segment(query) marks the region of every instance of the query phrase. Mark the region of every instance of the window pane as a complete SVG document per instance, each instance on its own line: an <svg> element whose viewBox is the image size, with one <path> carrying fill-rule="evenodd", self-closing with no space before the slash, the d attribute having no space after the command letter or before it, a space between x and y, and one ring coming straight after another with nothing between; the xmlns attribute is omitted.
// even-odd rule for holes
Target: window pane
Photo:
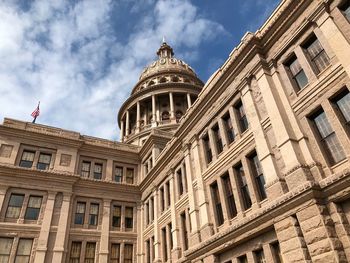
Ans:
<svg viewBox="0 0 350 263"><path fill-rule="evenodd" d="M119 166L115 167L115 181L119 183L122 182L123 172L123 168L121 167L117 167Z"/></svg>
<svg viewBox="0 0 350 263"><path fill-rule="evenodd" d="M15 218L15 219L19 218L23 202L24 198L24 195L15 194L11 194L9 204L6 213L6 218Z"/></svg>
<svg viewBox="0 0 350 263"><path fill-rule="evenodd" d="M125 244L124 251L124 263L131 263L133 258L133 245L131 244Z"/></svg>
<svg viewBox="0 0 350 263"><path fill-rule="evenodd" d="M34 160L35 152L25 151L24 150L22 156L19 166L29 168L31 168Z"/></svg>
<svg viewBox="0 0 350 263"><path fill-rule="evenodd" d="M25 219L32 220L37 220L39 216L41 206L42 202L42 197L32 196L30 196L26 212L25 217Z"/></svg>
<svg viewBox="0 0 350 263"><path fill-rule="evenodd" d="M126 173L126 183L131 184L135 183L132 181L134 181L133 177L134 179L134 169L130 168L127 168Z"/></svg>
<svg viewBox="0 0 350 263"><path fill-rule="evenodd" d="M132 228L133 226L133 208L131 207L126 207L125 210L125 217L126 223L125 221L126 227L127 228Z"/></svg>
<svg viewBox="0 0 350 263"><path fill-rule="evenodd" d="M102 173L103 165L101 164L95 164L94 167L94 179L98 179L98 180L102 178Z"/></svg>
<svg viewBox="0 0 350 263"><path fill-rule="evenodd" d="M18 245L16 254L15 263L28 263L30 259L31 250L32 248L32 244L33 240L31 239L20 239Z"/></svg>
<svg viewBox="0 0 350 263"><path fill-rule="evenodd" d="M98 214L99 208L99 204L90 204L89 222L90 225L97 225L98 221Z"/></svg>
<svg viewBox="0 0 350 263"><path fill-rule="evenodd" d="M301 71L297 74L296 74L294 78L297 83L298 87L301 89L305 87L308 83L308 80L306 75L303 69L302 71Z"/></svg>
<svg viewBox="0 0 350 263"><path fill-rule="evenodd" d="M331 164L334 164L344 159L345 158L345 154L341 145L336 135L328 121L327 117L323 110L313 117L313 122L314 122L319 134L320 134L321 139L321 143L323 144L324 149L327 153L327 156Z"/></svg>
<svg viewBox="0 0 350 263"><path fill-rule="evenodd" d="M121 206L113 206L113 210L112 225L114 227L120 227L121 225Z"/></svg>
<svg viewBox="0 0 350 263"><path fill-rule="evenodd" d="M87 263L94 263L95 256L95 252L96 244L95 242L87 242L86 247L85 254L85 258L84 262Z"/></svg>
<svg viewBox="0 0 350 263"><path fill-rule="evenodd" d="M80 259L81 249L81 242L72 242L70 257L70 263L79 263Z"/></svg>
<svg viewBox="0 0 350 263"><path fill-rule="evenodd" d="M0 262L2 263L6 263L8 262L11 251L13 240L13 238L0 238Z"/></svg>
<svg viewBox="0 0 350 263"><path fill-rule="evenodd" d="M113 243L111 246L111 253L110 255L111 263L119 263L120 253L120 244L116 243Z"/></svg>
<svg viewBox="0 0 350 263"><path fill-rule="evenodd" d="M39 158L39 162L47 164L50 164L51 158L51 154L48 154L40 153Z"/></svg>
<svg viewBox="0 0 350 263"><path fill-rule="evenodd" d="M254 251L254 254L256 259L256 263L266 263L264 253L262 249L260 250Z"/></svg>
<svg viewBox="0 0 350 263"><path fill-rule="evenodd" d="M336 100L336 103L343 116L347 123L349 123L350 121L350 94L348 90L344 93L343 93L341 97Z"/></svg>
<svg viewBox="0 0 350 263"><path fill-rule="evenodd" d="M81 225L84 224L84 220L86 204L85 202L77 202L75 217L75 219L74 223L77 224Z"/></svg>

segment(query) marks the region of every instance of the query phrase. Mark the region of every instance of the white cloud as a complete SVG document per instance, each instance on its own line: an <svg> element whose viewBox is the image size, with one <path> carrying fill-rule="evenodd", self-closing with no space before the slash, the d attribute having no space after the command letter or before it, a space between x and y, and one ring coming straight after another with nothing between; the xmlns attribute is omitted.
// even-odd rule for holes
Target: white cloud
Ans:
<svg viewBox="0 0 350 263"><path fill-rule="evenodd" d="M9 1L0 2L0 118L9 117L30 121L30 114L40 99L41 103L41 114L37 121L41 123L78 131L85 134L112 139L116 139L118 135L117 126L117 110L126 98L137 81L142 68L154 59L155 53L160 44L161 37L165 35L170 43L176 48L185 48L184 54L194 60L198 56L198 46L204 41L213 40L217 35L225 32L222 26L199 15L196 7L188 0L143 0L153 11L148 13L139 13L145 17L133 26L134 30L128 34L127 41L117 41L111 22L114 9L119 7L112 0L87 0L75 2L58 0L52 1L34 1L28 9L22 10L19 2ZM130 12L139 12L144 9L135 0L123 0L133 3Z"/></svg>

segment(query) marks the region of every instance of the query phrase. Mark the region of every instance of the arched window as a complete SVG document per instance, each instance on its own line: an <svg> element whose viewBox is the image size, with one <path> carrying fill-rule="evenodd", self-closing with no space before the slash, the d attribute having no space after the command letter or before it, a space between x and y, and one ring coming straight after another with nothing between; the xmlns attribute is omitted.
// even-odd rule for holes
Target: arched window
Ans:
<svg viewBox="0 0 350 263"><path fill-rule="evenodd" d="M148 84L148 86L151 86L155 84L155 82L154 81L150 81Z"/></svg>
<svg viewBox="0 0 350 263"><path fill-rule="evenodd" d="M178 112L177 110L175 114L176 120L176 122L179 122L181 117L183 116L183 115L182 111L178 110Z"/></svg>
<svg viewBox="0 0 350 263"><path fill-rule="evenodd" d="M162 77L159 81L160 83L164 83L168 81L167 80L165 77Z"/></svg>
<svg viewBox="0 0 350 263"><path fill-rule="evenodd" d="M170 116L168 111L163 111L161 117L162 115L162 121L167 120L169 120Z"/></svg>
<svg viewBox="0 0 350 263"><path fill-rule="evenodd" d="M171 80L173 81L171 82L178 82L179 80L180 79L176 76L173 76Z"/></svg>

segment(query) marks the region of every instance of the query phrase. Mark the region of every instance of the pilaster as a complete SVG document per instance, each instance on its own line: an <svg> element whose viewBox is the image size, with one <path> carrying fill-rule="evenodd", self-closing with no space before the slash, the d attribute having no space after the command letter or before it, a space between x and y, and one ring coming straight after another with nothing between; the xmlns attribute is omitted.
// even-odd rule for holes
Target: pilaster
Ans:
<svg viewBox="0 0 350 263"><path fill-rule="evenodd" d="M109 244L110 220L111 200L108 199L104 199L103 202L102 213L101 234L100 240L99 257L99 262L102 263L106 263L108 262Z"/></svg>

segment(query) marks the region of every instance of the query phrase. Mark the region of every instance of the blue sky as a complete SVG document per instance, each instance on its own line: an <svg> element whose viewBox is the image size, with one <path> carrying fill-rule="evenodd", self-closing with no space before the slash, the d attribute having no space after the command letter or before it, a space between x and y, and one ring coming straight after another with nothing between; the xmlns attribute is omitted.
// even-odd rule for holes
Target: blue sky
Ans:
<svg viewBox="0 0 350 263"><path fill-rule="evenodd" d="M118 139L117 113L122 103L129 95L143 68L156 58L155 52L160 45L163 35L174 49L176 57L184 60L194 68L200 78L205 82L210 76L227 58L232 49L237 45L246 31L256 32L280 1L276 0L97 0L72 1L56 0L30 1L26 0L0 0L0 119L8 117L31 122L31 114L40 99L41 115L37 118L37 123L73 130L89 135L111 139Z"/></svg>

